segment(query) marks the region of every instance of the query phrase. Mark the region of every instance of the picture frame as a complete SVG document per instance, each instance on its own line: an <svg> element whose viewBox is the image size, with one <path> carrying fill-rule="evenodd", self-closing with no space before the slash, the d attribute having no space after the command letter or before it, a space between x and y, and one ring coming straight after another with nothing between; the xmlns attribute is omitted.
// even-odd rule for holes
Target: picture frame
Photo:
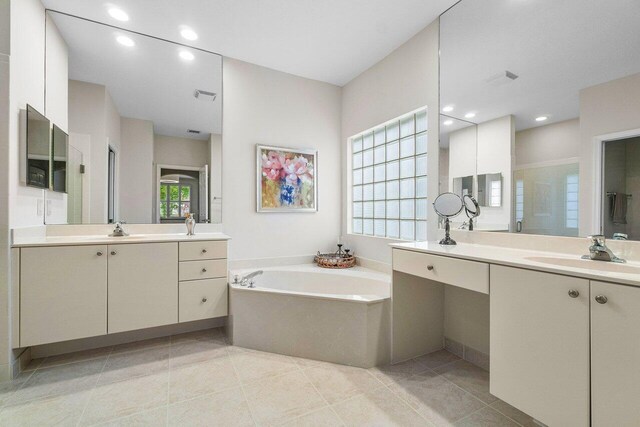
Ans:
<svg viewBox="0 0 640 427"><path fill-rule="evenodd" d="M282 147L256 144L256 209L258 213L271 212L318 212L318 175L317 171L318 165L318 151L314 149Z"/></svg>

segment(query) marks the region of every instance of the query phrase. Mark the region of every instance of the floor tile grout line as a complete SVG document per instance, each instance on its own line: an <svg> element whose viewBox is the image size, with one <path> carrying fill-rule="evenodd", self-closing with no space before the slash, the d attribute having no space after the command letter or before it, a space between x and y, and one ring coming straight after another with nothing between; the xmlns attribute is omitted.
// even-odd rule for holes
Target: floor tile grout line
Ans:
<svg viewBox="0 0 640 427"><path fill-rule="evenodd" d="M324 396L318 389L313 382L309 377L305 371L306 370L301 370L302 374L305 378L311 385L316 392L327 405L330 410L335 414L342 424L342 426L346 426L346 424L342 418L339 415L328 401ZM323 408L317 408L317 409L308 413L295 418L293 419L299 418L302 416L307 415L313 412L318 411Z"/></svg>
<svg viewBox="0 0 640 427"><path fill-rule="evenodd" d="M493 402L492 404L487 405L491 408L505 417L517 424L518 426L523 427L523 424L519 422L510 416L501 411L497 408L493 406ZM495 401L498 402L498 401L499 400Z"/></svg>
<svg viewBox="0 0 640 427"><path fill-rule="evenodd" d="M477 409L468 414L461 418L453 422L454 425L470 417L480 411L485 409L490 406L485 404L484 406Z"/></svg>
<svg viewBox="0 0 640 427"><path fill-rule="evenodd" d="M234 362L232 355L227 346L226 351L235 374L239 384L242 393L249 412L249 414L255 426L260 425L256 421L255 417L251 408L247 394L245 390L239 374Z"/></svg>
<svg viewBox="0 0 640 427"><path fill-rule="evenodd" d="M91 402L99 381L106 367L108 360L111 355L113 351L113 346L110 351L105 360L99 375L98 375L92 388L89 392L89 395L84 405L81 413L77 423L76 422L76 427L80 426L81 423L87 408Z"/></svg>
<svg viewBox="0 0 640 427"><path fill-rule="evenodd" d="M490 406L491 404L485 402L474 394L468 390L467 390L463 387L455 383L447 378L443 375L439 374L440 378L441 377L446 381L463 391L486 406Z"/></svg>
<svg viewBox="0 0 640 427"><path fill-rule="evenodd" d="M426 421L429 425L435 426L432 422L425 417L416 409L405 399L399 394L394 391L394 390L390 388L388 384L384 384L383 386L388 389L391 393L414 412L422 419Z"/></svg>

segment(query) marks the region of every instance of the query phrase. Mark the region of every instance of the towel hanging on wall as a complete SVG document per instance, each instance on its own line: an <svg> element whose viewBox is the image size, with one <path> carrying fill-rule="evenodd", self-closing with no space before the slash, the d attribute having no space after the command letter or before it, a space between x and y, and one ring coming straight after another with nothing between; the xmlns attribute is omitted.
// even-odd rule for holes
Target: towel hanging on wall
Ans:
<svg viewBox="0 0 640 427"><path fill-rule="evenodd" d="M610 202L611 210L611 218L614 224L627 224L626 216L627 212L628 199L630 195L623 193L612 192L614 193L607 193L610 197L611 203Z"/></svg>

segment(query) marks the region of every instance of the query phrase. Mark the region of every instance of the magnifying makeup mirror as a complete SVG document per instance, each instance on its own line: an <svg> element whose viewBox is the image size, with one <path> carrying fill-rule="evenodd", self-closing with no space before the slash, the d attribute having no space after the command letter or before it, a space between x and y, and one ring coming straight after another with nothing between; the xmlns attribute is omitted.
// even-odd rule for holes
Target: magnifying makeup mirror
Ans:
<svg viewBox="0 0 640 427"><path fill-rule="evenodd" d="M480 215L480 207L478 203L475 198L469 195L464 195L463 200L465 213L469 219L469 228L468 226L469 231L473 231L474 223L474 219Z"/></svg>
<svg viewBox="0 0 640 427"><path fill-rule="evenodd" d="M439 244L444 245L456 245L456 243L450 236L450 219L458 215L464 207L462 199L456 193L447 192L439 195L435 200L433 204L435 210L438 215L445 219L445 238L440 241Z"/></svg>

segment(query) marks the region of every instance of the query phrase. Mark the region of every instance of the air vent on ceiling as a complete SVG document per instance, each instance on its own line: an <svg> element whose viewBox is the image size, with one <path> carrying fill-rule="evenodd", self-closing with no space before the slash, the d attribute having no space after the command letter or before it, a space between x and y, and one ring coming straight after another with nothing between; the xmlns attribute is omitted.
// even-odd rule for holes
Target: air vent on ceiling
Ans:
<svg viewBox="0 0 640 427"><path fill-rule="evenodd" d="M489 84L495 86L500 86L505 84L510 83L519 78L518 75L508 70L504 71L491 76L484 81Z"/></svg>
<svg viewBox="0 0 640 427"><path fill-rule="evenodd" d="M202 90L195 90L194 95L195 98L199 100L212 102L216 100L217 95L216 93Z"/></svg>
<svg viewBox="0 0 640 427"><path fill-rule="evenodd" d="M198 130L188 129L187 132L193 134L199 134L202 132Z"/></svg>

